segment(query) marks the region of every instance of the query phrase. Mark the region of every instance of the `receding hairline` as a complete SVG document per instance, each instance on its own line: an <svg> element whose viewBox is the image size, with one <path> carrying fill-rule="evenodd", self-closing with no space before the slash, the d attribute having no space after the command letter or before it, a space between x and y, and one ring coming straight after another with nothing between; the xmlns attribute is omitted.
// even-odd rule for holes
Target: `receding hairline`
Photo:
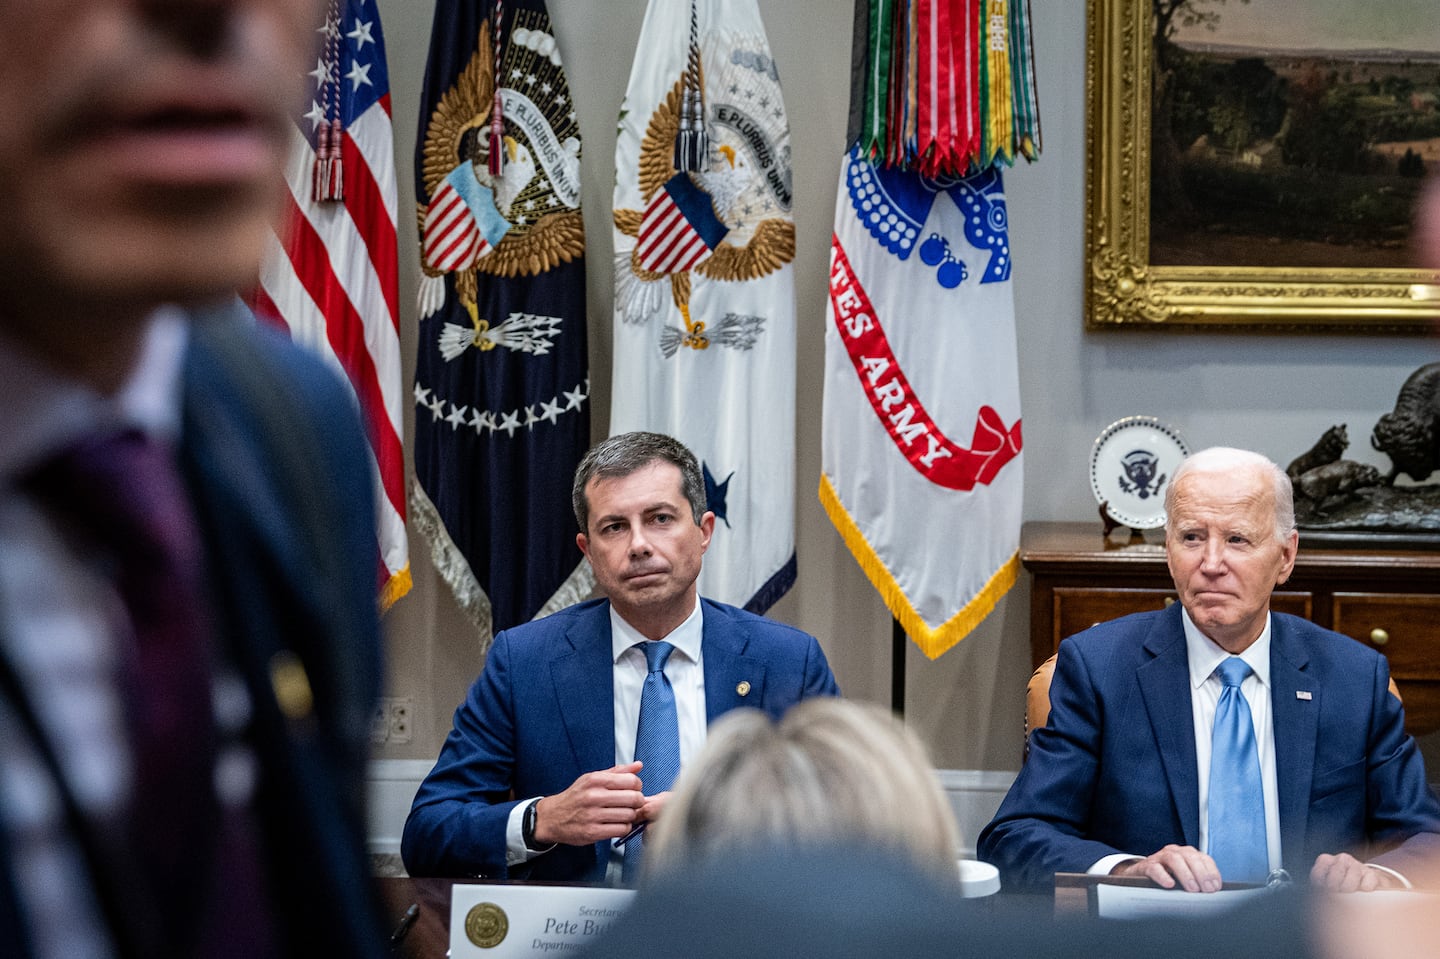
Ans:
<svg viewBox="0 0 1440 959"><path fill-rule="evenodd" d="M1173 508L1176 491L1182 481L1192 476L1232 476L1242 472L1256 477L1257 485L1269 492L1275 523L1275 538L1283 543L1295 530L1293 488L1290 478L1280 466L1263 454L1239 448L1218 446L1204 449L1187 457L1177 468L1164 492L1165 524L1167 535L1173 531Z"/></svg>

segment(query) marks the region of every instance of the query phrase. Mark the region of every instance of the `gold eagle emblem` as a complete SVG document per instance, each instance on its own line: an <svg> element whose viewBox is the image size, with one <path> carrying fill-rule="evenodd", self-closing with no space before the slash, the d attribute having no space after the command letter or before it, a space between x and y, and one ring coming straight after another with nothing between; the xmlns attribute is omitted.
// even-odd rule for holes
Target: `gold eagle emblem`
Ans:
<svg viewBox="0 0 1440 959"><path fill-rule="evenodd" d="M795 252L795 228L789 217L768 217L756 221L730 208L754 177L744 166L743 152L724 142L713 148L709 171L689 174L710 197L716 214L731 230L693 272L718 281L748 281L766 276L793 260ZM640 321L656 305L650 285L668 278L672 300L683 316L687 333L685 345L702 349L709 341L703 329L690 320L691 270L666 274L651 272L641 266L637 248L617 256L617 296L638 306L623 313L630 322ZM646 205L675 173L674 145L680 125L684 80L681 76L651 115L640 149L638 179L641 196ZM615 226L624 236L639 237L644 210L617 209L612 212Z"/></svg>
<svg viewBox="0 0 1440 959"><path fill-rule="evenodd" d="M523 127L508 118L502 143L491 143L491 116L495 105L496 81L492 59L481 51L491 51L489 22L480 27L476 49L453 87L440 96L427 126L423 147L421 176L427 198L433 196L449 175L468 160L483 183L493 191L498 212L509 223L509 230L491 252L453 273L456 294L469 313L479 338L490 326L476 311L478 275L482 273L505 278L536 275L583 256L585 241L581 211L560 196L550 178L534 157L538 151ZM573 150L573 162L578 166L579 140L568 90L558 60L519 43L506 43L500 69L523 94L545 90L548 97L541 105L555 137ZM502 173L493 180L487 171L490 151L495 149L505 150ZM422 252L421 265L428 282L441 279L447 271L432 267ZM423 234L428 203L423 198L417 202L417 225ZM430 314L424 299L437 293L422 290L422 316ZM542 20L536 26L548 29ZM528 83L535 91L522 89Z"/></svg>

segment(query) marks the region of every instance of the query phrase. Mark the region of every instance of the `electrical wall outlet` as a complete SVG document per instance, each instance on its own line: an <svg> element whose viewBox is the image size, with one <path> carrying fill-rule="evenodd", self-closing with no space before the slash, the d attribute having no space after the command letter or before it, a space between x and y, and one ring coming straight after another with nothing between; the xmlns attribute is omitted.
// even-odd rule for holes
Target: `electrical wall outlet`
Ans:
<svg viewBox="0 0 1440 959"><path fill-rule="evenodd" d="M388 704L383 701L377 703L372 714L372 720L370 738L372 745L380 745L387 742L389 735L389 713Z"/></svg>
<svg viewBox="0 0 1440 959"><path fill-rule="evenodd" d="M412 734L413 700L407 697L401 698L392 698L387 701L388 707L388 742L397 744L410 742Z"/></svg>
<svg viewBox="0 0 1440 959"><path fill-rule="evenodd" d="M377 704L373 713L370 739L373 745L410 743L412 736L413 699L409 697L382 697Z"/></svg>

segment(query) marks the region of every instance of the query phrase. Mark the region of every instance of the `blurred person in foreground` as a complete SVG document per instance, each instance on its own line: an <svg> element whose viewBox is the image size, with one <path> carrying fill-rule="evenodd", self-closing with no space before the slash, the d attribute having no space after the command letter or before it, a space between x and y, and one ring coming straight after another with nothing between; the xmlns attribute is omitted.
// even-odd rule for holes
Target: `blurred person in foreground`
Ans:
<svg viewBox="0 0 1440 959"><path fill-rule="evenodd" d="M646 883L663 882L666 872L732 856L736 848L758 843L798 848L844 839L895 850L943 883L957 886L958 834L953 814L922 743L898 718L877 705L836 699L806 701L790 709L778 720L754 710L738 710L716 723L699 758L680 778L665 815L653 828L643 876Z"/></svg>
<svg viewBox="0 0 1440 959"><path fill-rule="evenodd" d="M1414 241L1421 267L1440 272L1440 172L1432 170L1423 186L1417 208Z"/></svg>
<svg viewBox="0 0 1440 959"><path fill-rule="evenodd" d="M633 883L643 864L646 836L630 832L661 817L674 778L702 748L710 723L731 710L747 705L777 716L802 699L839 693L818 640L798 629L699 596L696 584L716 520L707 508L703 472L690 450L669 435L632 431L597 443L578 464L572 491L578 542L606 599L591 600L496 635L482 671L459 708L436 765L418 790L402 836L402 855L410 875Z"/></svg>
<svg viewBox="0 0 1440 959"><path fill-rule="evenodd" d="M795 706L778 720L754 710L736 710L716 723L702 752L681 777L662 817L652 829L637 900L585 954L591 957L755 957L919 955L950 955L976 910L961 897L956 859L958 839L953 815L922 744L899 720L878 706L836 699L815 699Z"/></svg>
<svg viewBox="0 0 1440 959"><path fill-rule="evenodd" d="M279 336L257 329L232 292L253 285L279 198L292 123L316 54L323 4L303 0L0 0L0 90L8 109L0 131L0 458L0 934L4 955L56 959L84 957L384 955L364 845L363 782L368 720L381 678L368 455L352 403L336 376Z"/></svg>
<svg viewBox="0 0 1440 959"><path fill-rule="evenodd" d="M997 865L1008 885L1048 886L1057 871L1146 876L1162 886L1210 893L1227 881L1262 881L1281 867L1321 889L1348 891L1396 888L1427 879L1440 849L1440 810L1416 744L1404 731L1404 709L1390 691L1385 657L1350 638L1269 608L1271 592L1289 578L1299 549L1290 479L1259 453L1212 447L1182 462L1166 491L1166 555L1180 601L1164 611L1136 614L1095 626L1061 643L1050 693L1052 707L1046 727L1034 731L1025 765L979 843L980 857Z"/></svg>

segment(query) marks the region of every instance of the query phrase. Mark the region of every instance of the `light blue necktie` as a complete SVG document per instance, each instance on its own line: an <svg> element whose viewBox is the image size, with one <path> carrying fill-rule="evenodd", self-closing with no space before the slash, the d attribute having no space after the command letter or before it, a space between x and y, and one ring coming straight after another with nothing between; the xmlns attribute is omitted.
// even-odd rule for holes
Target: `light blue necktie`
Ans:
<svg viewBox="0 0 1440 959"><path fill-rule="evenodd" d="M679 771L680 762L678 722L675 696L671 685L663 670L674 647L663 640L638 644L646 656L648 673L643 685L639 714L634 758L643 763L640 774L646 796L671 789ZM643 835L637 835L625 843L622 877L627 884L635 882L642 853Z"/></svg>
<svg viewBox="0 0 1440 959"><path fill-rule="evenodd" d="M1224 686L1218 702L1214 721L1208 805L1209 852L1225 881L1264 881L1268 872L1268 852L1261 775L1250 709L1241 689L1241 683L1252 669L1240 658L1231 656L1216 667Z"/></svg>

